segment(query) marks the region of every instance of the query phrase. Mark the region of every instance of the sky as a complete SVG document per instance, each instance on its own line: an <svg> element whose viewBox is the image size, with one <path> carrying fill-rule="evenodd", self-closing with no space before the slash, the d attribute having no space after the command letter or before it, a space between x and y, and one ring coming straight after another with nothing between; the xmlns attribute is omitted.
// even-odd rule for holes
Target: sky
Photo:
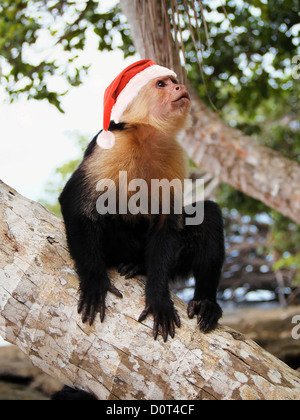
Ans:
<svg viewBox="0 0 300 420"><path fill-rule="evenodd" d="M125 61L122 52L118 51L107 53L100 52L97 48L97 37L91 30L88 40L87 45L80 57L81 62L91 66L88 75L81 86L72 88L62 101L62 107L65 111L64 115L46 101L40 101L20 99L13 104L5 103L3 91L0 86L0 179L30 199L37 200L42 197L47 181L51 181L56 167L70 160L78 157L79 150L68 133L78 132L92 139L102 127L102 105L104 90L122 69L139 58L134 56ZM116 0L106 0L106 6L113 5ZM55 89L55 85L51 84L51 88ZM59 87L59 80L55 82Z"/></svg>

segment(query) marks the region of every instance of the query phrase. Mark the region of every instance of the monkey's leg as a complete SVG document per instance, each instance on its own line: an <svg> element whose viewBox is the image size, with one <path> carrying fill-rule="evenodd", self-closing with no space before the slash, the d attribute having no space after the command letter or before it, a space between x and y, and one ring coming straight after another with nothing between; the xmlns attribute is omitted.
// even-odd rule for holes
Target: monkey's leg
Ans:
<svg viewBox="0 0 300 420"><path fill-rule="evenodd" d="M222 315L222 311L217 302L216 296L225 256L223 221L221 212L217 204L209 201L204 202L204 220L202 224L197 226L185 226L185 239L186 245L189 249L190 256L186 256L186 261L190 261L192 268L192 273L196 280L194 297L190 302L188 306L188 317L193 318L196 314L200 330L206 333L214 329ZM193 250L191 250L191 242L193 245Z"/></svg>
<svg viewBox="0 0 300 420"><path fill-rule="evenodd" d="M112 285L108 276L103 251L103 246L105 246L105 242L101 225L85 217L79 217L71 219L67 218L66 227L68 242L71 254L75 262L76 267L80 282L80 297L78 307L78 313L82 313L82 322L84 323L88 321L91 326L95 319L97 313L100 313L100 319L102 323L105 315L105 299L108 291L122 298L122 294Z"/></svg>
<svg viewBox="0 0 300 420"><path fill-rule="evenodd" d="M173 338L175 334L175 325L180 328L180 320L171 298L168 284L171 279L171 270L175 263L175 255L179 240L176 230L168 227L167 223L159 230L154 228L149 238L146 251L146 267L147 271L146 294L146 306L139 318L139 322L142 322L151 312L154 316L154 324L153 331L154 339L156 339L160 330L165 342L169 334Z"/></svg>

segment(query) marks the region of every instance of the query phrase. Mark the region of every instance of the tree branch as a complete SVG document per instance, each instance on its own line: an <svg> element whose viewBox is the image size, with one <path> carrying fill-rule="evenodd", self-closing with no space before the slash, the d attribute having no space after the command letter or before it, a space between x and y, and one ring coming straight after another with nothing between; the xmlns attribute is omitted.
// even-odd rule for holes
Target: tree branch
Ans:
<svg viewBox="0 0 300 420"><path fill-rule="evenodd" d="M136 321L144 306L144 283L140 279L123 280L113 270L110 274L114 285L123 292L123 300L109 294L107 298L107 311L104 323L96 322L95 326L83 325L77 312L78 294L78 281L67 249L63 222L40 205L23 197L0 181L0 336L16 345L29 356L34 365L56 378L68 384L91 391L101 399L191 399L300 399L300 375L266 352L253 342L237 332L221 326L214 332L208 335L201 334L196 325L196 320L189 320L186 314L186 305L174 296L174 300L182 321L181 329L177 329L175 339L164 342L160 336L156 342L152 337L152 319L140 324Z"/></svg>

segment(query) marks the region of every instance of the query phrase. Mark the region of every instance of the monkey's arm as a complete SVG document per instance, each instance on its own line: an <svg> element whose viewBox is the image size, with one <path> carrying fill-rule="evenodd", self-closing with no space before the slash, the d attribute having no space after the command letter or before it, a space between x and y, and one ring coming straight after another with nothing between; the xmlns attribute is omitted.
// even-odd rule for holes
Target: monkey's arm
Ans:
<svg viewBox="0 0 300 420"><path fill-rule="evenodd" d="M122 294L112 285L108 276L103 253L103 236L102 229L93 222L86 218L82 218L72 222L71 233L69 235L70 230L67 226L67 235L71 254L75 262L80 281L80 298L77 312L82 314L82 319L83 323L89 321L89 324L92 325L98 312L100 313L100 319L102 323L105 315L105 298L108 291L122 298Z"/></svg>
<svg viewBox="0 0 300 420"><path fill-rule="evenodd" d="M78 312L82 314L82 320L84 323L88 321L92 325L98 312L100 313L100 319L102 323L105 315L105 298L108 291L112 292L119 297L123 296L111 283L107 273L106 265L104 259L103 247L105 246L103 236L103 226L104 220L100 218L94 220L83 214L81 207L83 201L81 197L78 179L79 175L75 173L66 186L60 198L60 202L65 224L69 248L71 255L74 260L80 283L80 298L78 308Z"/></svg>
<svg viewBox="0 0 300 420"><path fill-rule="evenodd" d="M178 242L178 232L174 229L168 226L164 226L161 230L153 229L153 233L150 235L148 245L146 251L146 266L147 272L146 295L146 306L140 317L138 322L142 322L150 312L154 315L154 325L153 329L154 339L156 339L160 329L164 340L166 342L169 334L173 339L175 334L175 325L180 328L180 320L171 298L168 284L171 279L171 271L175 264L174 257Z"/></svg>
<svg viewBox="0 0 300 420"><path fill-rule="evenodd" d="M189 302L188 309L188 317L193 318L196 314L200 329L204 332L209 332L215 328L222 315L222 310L217 302L217 291L225 257L225 249L222 212L216 203L209 201L204 201L204 220L202 224L197 226L188 227L188 232L187 241L194 244L195 254L193 261L193 273L195 280L195 291L194 298Z"/></svg>

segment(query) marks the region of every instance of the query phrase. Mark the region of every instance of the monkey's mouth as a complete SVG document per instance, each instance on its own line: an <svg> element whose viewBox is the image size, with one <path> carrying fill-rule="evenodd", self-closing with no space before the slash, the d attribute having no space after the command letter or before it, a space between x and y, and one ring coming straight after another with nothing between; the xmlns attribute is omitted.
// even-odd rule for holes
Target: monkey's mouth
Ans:
<svg viewBox="0 0 300 420"><path fill-rule="evenodd" d="M173 101L175 103L180 101L186 99L189 101L190 101L190 97L188 93L185 93L181 95L177 100Z"/></svg>

